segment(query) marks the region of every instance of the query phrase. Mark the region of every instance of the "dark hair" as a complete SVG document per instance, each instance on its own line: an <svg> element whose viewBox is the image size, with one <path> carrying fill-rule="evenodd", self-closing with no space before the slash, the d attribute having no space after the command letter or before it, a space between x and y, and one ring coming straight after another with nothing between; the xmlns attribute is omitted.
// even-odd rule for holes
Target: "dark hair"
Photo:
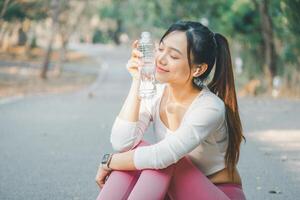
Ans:
<svg viewBox="0 0 300 200"><path fill-rule="evenodd" d="M188 62L191 69L193 63L198 65L207 64L207 69L203 74L198 77L193 77L193 85L198 88L201 87L196 84L197 80L203 81L207 79L213 68L215 65L215 71L212 79L208 85L209 89L224 101L226 110L226 118L229 137L229 141L225 156L225 163L233 179L233 173L236 165L239 159L240 151L240 144L243 138L246 142L246 140L242 132L242 127L239 115L234 80L231 58L228 42L225 37L218 33L214 33L205 26L198 22L184 21L178 21L172 25L166 32L161 39L160 42L170 33L176 31L180 31L185 32L187 39Z"/></svg>

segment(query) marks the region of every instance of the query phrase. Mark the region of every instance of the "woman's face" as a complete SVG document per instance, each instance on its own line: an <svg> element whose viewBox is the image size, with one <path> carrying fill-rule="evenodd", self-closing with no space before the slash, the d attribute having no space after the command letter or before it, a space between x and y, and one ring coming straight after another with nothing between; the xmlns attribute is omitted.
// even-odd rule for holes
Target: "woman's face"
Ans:
<svg viewBox="0 0 300 200"><path fill-rule="evenodd" d="M186 36L184 32L174 31L167 35L159 45L158 49L156 52L156 71L155 75L158 82L163 83L168 83L183 84L187 83L190 74L190 70L188 62L187 51L187 41Z"/></svg>

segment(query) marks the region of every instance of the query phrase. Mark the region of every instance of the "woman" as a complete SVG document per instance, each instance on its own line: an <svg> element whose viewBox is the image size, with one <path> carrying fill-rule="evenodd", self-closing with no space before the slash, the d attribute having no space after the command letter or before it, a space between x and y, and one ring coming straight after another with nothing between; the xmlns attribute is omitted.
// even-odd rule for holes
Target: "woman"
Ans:
<svg viewBox="0 0 300 200"><path fill-rule="evenodd" d="M133 45L132 55L126 67L132 76L132 84L127 98L112 128L111 141L113 148L119 153L105 154L95 180L102 189L97 200L131 199L138 200L170 199L177 200L207 199L211 200L220 199L245 199L242 187L242 182L236 167L239 157L240 143L244 138L238 110L233 73L229 49L226 38L220 34L211 32L208 28L197 22L179 21L171 26L163 36L160 41L156 56L156 80L162 84L158 86L156 97L151 100L139 100L138 91L140 80L138 69L141 53L137 49L137 40ZM154 133L158 141L156 144L149 144L142 140L143 134L151 122L153 123ZM204 82L210 74L215 65L214 73L212 79L207 86Z"/></svg>

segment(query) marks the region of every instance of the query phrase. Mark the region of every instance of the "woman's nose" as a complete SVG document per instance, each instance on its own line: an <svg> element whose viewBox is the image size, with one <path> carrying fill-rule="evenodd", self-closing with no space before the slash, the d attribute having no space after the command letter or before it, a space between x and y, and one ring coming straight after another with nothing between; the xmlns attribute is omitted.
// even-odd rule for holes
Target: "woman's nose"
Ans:
<svg viewBox="0 0 300 200"><path fill-rule="evenodd" d="M158 53L156 57L158 63L162 65L166 65L167 63L165 56L166 55L162 53Z"/></svg>

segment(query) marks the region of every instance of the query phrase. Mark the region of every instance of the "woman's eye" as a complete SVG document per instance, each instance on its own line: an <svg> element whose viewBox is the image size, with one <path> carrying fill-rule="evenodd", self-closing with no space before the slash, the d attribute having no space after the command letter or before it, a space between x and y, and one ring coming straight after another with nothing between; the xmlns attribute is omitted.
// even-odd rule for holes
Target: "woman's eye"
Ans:
<svg viewBox="0 0 300 200"><path fill-rule="evenodd" d="M177 58L179 57L170 55L171 58L177 60L175 59L179 59Z"/></svg>

